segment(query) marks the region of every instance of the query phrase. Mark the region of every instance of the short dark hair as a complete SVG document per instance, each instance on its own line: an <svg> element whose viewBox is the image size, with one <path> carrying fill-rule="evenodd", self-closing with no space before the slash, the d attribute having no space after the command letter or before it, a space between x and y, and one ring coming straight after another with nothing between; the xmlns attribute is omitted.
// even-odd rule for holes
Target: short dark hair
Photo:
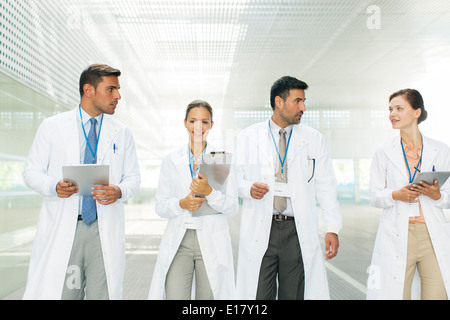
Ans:
<svg viewBox="0 0 450 320"><path fill-rule="evenodd" d="M389 102L396 97L401 96L403 96L408 102L412 107L415 110L421 109L421 114L418 120L418 124L427 119L427 115L428 115L427 111L425 110L424 101L422 96L419 91L418 91L414 89L402 89L390 95L389 100Z"/></svg>
<svg viewBox="0 0 450 320"><path fill-rule="evenodd" d="M270 93L270 100L271 106L274 111L275 107L275 96L279 96L285 101L288 96L291 89L298 89L305 90L309 87L306 83L293 77L289 76L284 76L276 81L272 86Z"/></svg>
<svg viewBox="0 0 450 320"><path fill-rule="evenodd" d="M118 77L121 75L121 71L104 64L92 64L81 73L79 83L79 90L81 98L84 94L83 88L85 84L90 84L96 89L99 83L102 82L102 76L114 76Z"/></svg>
<svg viewBox="0 0 450 320"><path fill-rule="evenodd" d="M212 122L213 115L213 111L211 106L208 102L201 100L195 100L190 103L189 104L186 109L185 120L187 120L188 115L191 110L196 107L203 107L207 109L211 115L211 120Z"/></svg>

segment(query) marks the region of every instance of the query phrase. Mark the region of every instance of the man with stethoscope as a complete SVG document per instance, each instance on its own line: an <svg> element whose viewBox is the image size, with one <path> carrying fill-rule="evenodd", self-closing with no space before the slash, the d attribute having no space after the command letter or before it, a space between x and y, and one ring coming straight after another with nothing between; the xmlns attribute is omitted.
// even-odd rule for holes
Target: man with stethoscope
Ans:
<svg viewBox="0 0 450 320"><path fill-rule="evenodd" d="M332 163L321 134L318 131L299 123L305 109L305 91L308 87L306 83L292 77L283 77L275 82L271 89L270 96L273 116L266 121L248 127L239 134L236 145L236 166L239 194L242 198L241 223L236 294L238 299L330 299L322 251L318 235L319 230L316 206L316 196L322 208L323 224L326 232L325 241L325 259L330 259L336 256L339 243L337 235L341 226L341 218L337 195L336 183Z"/></svg>
<svg viewBox="0 0 450 320"><path fill-rule="evenodd" d="M120 299L122 294L125 254L124 223L124 202L138 190L140 182L140 176L133 137L129 129L111 116L114 112L121 97L119 91L120 87L118 78L122 72L106 65L91 65L80 75L80 104L73 110L58 114L43 121L37 132L26 163L23 178L27 185L44 196L36 235L32 252L26 290L23 299ZM62 179L62 166L81 164L109 164L109 185L93 187L91 196L81 196L78 192L78 186Z"/></svg>

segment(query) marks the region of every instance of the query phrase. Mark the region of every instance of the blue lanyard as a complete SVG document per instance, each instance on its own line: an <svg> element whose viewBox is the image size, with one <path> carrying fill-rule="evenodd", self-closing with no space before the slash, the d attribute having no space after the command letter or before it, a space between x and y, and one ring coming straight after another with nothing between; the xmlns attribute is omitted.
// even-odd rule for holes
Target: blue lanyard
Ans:
<svg viewBox="0 0 450 320"><path fill-rule="evenodd" d="M81 124L86 142L89 149L93 157L93 163L95 163L96 156L98 147L98 142L99 142L102 125L104 113L102 115L100 123L99 131L95 148L95 153L89 143L88 138L85 131L83 123L81 110L81 106L79 104L79 109Z"/></svg>
<svg viewBox="0 0 450 320"><path fill-rule="evenodd" d="M280 154L272 131L270 120L269 121L269 128L270 133L271 133L275 148L277 152L281 165L281 173L283 173L284 169L284 165L289 147L290 142L292 134L293 129L291 129L288 140L284 157L283 161Z"/></svg>
<svg viewBox="0 0 450 320"><path fill-rule="evenodd" d="M420 159L415 169L413 177L411 179L411 173L407 159L403 144L402 139L401 140L401 144L404 157L407 167L409 175L409 183L411 183L413 182L419 167L422 160L423 152L423 144L422 146L422 150Z"/></svg>
<svg viewBox="0 0 450 320"><path fill-rule="evenodd" d="M188 151L189 165L191 176L192 179L194 176L193 168L194 156L191 157L190 155L192 154L189 147L189 143L188 146ZM202 153L202 154L205 153L207 147L207 143L206 141L205 147ZM199 166L198 164L195 173L196 176L199 170Z"/></svg>

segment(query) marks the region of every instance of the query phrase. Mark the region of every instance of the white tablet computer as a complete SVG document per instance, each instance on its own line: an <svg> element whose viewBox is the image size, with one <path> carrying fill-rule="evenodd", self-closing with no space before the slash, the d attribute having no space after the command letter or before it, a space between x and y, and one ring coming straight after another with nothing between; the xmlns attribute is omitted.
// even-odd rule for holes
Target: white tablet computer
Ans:
<svg viewBox="0 0 450 320"><path fill-rule="evenodd" d="M63 176L63 180L75 183L79 188L79 195L91 195L91 189L93 186L104 185L109 185L109 165L89 164L79 164L81 165L67 166L62 166Z"/></svg>
<svg viewBox="0 0 450 320"><path fill-rule="evenodd" d="M431 172L423 172L419 173L417 177L415 178L414 183L418 184L421 180L429 185L433 185L435 179L438 183L440 188L442 187L445 182L446 182L450 175L450 171L435 171Z"/></svg>

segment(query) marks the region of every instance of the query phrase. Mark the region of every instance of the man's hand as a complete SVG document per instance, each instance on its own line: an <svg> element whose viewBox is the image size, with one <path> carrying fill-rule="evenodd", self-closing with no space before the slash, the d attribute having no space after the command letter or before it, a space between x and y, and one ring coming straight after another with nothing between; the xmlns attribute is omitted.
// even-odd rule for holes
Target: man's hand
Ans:
<svg viewBox="0 0 450 320"><path fill-rule="evenodd" d="M61 198L68 198L72 195L78 192L78 186L75 184L71 182L67 182L63 180L60 180L56 186L56 188L57 196Z"/></svg>
<svg viewBox="0 0 450 320"><path fill-rule="evenodd" d="M109 185L107 186L98 186L92 187L92 192L90 193L94 196L93 198L95 201L96 199L99 204L106 205L113 203L122 197L121 189L118 186L114 185Z"/></svg>
<svg viewBox="0 0 450 320"><path fill-rule="evenodd" d="M334 258L337 254L339 246L339 244L338 235L334 233L328 232L325 236L325 242L326 260L328 260Z"/></svg>
<svg viewBox="0 0 450 320"><path fill-rule="evenodd" d="M262 199L267 192L269 191L269 187L267 184L255 182L252 186L250 190L251 196L255 199Z"/></svg>

